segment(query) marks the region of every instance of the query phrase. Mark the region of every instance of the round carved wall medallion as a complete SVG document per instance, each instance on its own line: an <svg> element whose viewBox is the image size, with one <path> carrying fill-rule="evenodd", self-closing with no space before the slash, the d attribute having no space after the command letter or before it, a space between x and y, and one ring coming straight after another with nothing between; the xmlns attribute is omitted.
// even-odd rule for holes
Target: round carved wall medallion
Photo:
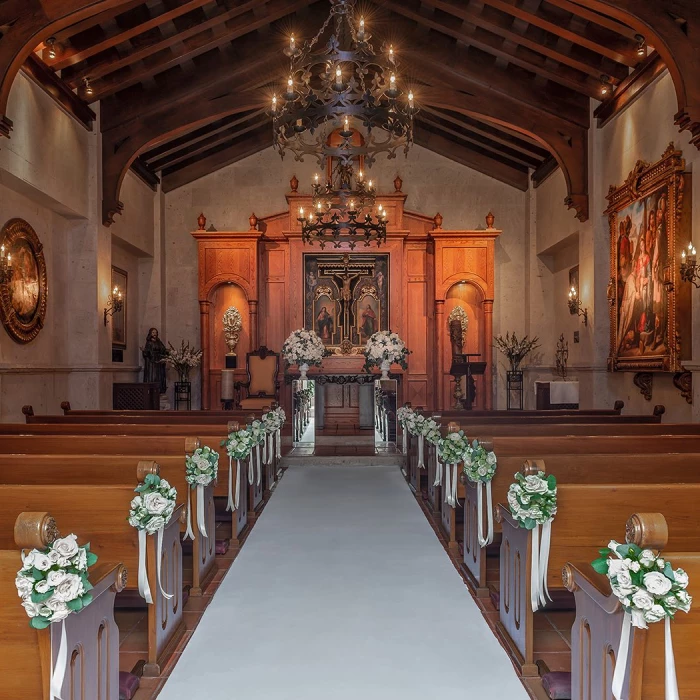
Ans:
<svg viewBox="0 0 700 700"><path fill-rule="evenodd" d="M11 254L11 269L6 278L0 282L0 317L4 326L12 338L18 343L28 343L36 337L43 327L46 313L48 289L46 264L43 253L43 246L33 228L24 220L16 218L8 221L0 233L0 241L4 246L5 252Z"/></svg>

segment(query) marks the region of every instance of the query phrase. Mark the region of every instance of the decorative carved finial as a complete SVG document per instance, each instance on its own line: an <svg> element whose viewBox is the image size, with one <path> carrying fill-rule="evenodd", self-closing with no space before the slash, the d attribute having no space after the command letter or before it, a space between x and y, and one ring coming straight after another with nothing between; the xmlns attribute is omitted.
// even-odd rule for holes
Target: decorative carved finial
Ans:
<svg viewBox="0 0 700 700"><path fill-rule="evenodd" d="M198 225L198 230L202 231L205 230L207 220L205 216L202 211L198 217L197 221Z"/></svg>
<svg viewBox="0 0 700 700"><path fill-rule="evenodd" d="M290 187L292 192L296 193L298 190L299 182L296 176L297 175L293 175L290 181Z"/></svg>
<svg viewBox="0 0 700 700"><path fill-rule="evenodd" d="M23 512L17 517L14 528L14 539L17 546L23 549L33 549L31 548L43 549L57 539L59 534L54 518L45 512Z"/></svg>
<svg viewBox="0 0 700 700"><path fill-rule="evenodd" d="M254 212L252 213L249 218L250 231L256 231L257 229L258 219Z"/></svg>
<svg viewBox="0 0 700 700"><path fill-rule="evenodd" d="M494 227L495 218L494 214L490 211L489 212L486 216L486 223L487 229L493 229Z"/></svg>
<svg viewBox="0 0 700 700"><path fill-rule="evenodd" d="M434 230L442 230L443 217L439 212L434 216L433 220L434 224Z"/></svg>
<svg viewBox="0 0 700 700"><path fill-rule="evenodd" d="M402 187L403 181L399 175L397 174L393 182L395 188L395 192L400 193Z"/></svg>
<svg viewBox="0 0 700 700"><path fill-rule="evenodd" d="M240 333L242 329L242 317L239 311L235 306L230 306L225 312L223 318L223 324L225 341L230 354L235 354L235 349L240 337Z"/></svg>

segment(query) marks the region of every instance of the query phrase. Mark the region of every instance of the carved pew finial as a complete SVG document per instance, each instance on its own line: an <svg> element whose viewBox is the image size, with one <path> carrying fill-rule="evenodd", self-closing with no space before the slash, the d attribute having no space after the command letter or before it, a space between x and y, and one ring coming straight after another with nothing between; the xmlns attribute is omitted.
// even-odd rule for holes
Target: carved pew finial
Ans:
<svg viewBox="0 0 700 700"><path fill-rule="evenodd" d="M139 483L143 481L148 474L160 475L160 466L155 460L140 460L137 465L137 479Z"/></svg>
<svg viewBox="0 0 700 700"><path fill-rule="evenodd" d="M240 429L240 425L238 421L229 421L227 425L227 431L229 434L234 432L238 432Z"/></svg>
<svg viewBox="0 0 700 700"><path fill-rule="evenodd" d="M201 444L199 437L185 437L185 450L186 454L193 454L196 449L200 448Z"/></svg>
<svg viewBox="0 0 700 700"><path fill-rule="evenodd" d="M44 549L58 538L59 534L57 526L53 517L46 512L21 512L17 518L14 528L14 539L17 546L22 549Z"/></svg>
<svg viewBox="0 0 700 700"><path fill-rule="evenodd" d="M521 471L525 476L536 475L540 471L546 471L545 464L544 460L533 459L529 459L524 461Z"/></svg>
<svg viewBox="0 0 700 700"><path fill-rule="evenodd" d="M31 405L25 405L22 408L22 414L28 417L34 415L33 406Z"/></svg>
<svg viewBox="0 0 700 700"><path fill-rule="evenodd" d="M626 524L626 539L627 543L634 544L644 549L662 550L666 547L668 540L668 527L665 517L660 513L635 513L628 520Z"/></svg>
<svg viewBox="0 0 700 700"><path fill-rule="evenodd" d="M65 415L66 414L71 411L71 406L70 401L64 401L60 403L60 407L63 411Z"/></svg>
<svg viewBox="0 0 700 700"><path fill-rule="evenodd" d="M447 433L452 433L459 432L460 428L458 424L456 422L452 421L448 424L447 429Z"/></svg>

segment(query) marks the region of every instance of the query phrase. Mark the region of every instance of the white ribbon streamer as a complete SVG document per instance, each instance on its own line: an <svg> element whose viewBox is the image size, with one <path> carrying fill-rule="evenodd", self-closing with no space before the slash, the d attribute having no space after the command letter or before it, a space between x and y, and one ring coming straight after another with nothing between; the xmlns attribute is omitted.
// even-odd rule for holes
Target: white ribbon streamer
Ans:
<svg viewBox="0 0 700 700"><path fill-rule="evenodd" d="M402 451L405 456L408 452L408 435L407 431L405 427L403 427L402 430Z"/></svg>
<svg viewBox="0 0 700 700"><path fill-rule="evenodd" d="M240 460L237 460L236 481L235 492L235 496L234 507L236 511L239 509L241 480L241 467Z"/></svg>
<svg viewBox="0 0 700 700"><path fill-rule="evenodd" d="M148 580L146 568L146 536L147 534L145 530L138 530L138 587L139 593L145 600L148 604L152 604L153 600Z"/></svg>
<svg viewBox="0 0 700 700"><path fill-rule="evenodd" d="M166 593L162 586L161 579L162 549L164 528L160 528L157 532L157 544L156 567L157 583L161 593L167 600L172 599L174 594L170 594Z"/></svg>
<svg viewBox="0 0 700 700"><path fill-rule="evenodd" d="M196 491L197 505L197 524L199 531L204 538L209 539L206 530L205 501L205 487L202 485L197 485Z"/></svg>
<svg viewBox="0 0 700 700"><path fill-rule="evenodd" d="M477 481L477 507L478 529L478 541L481 548L485 547L492 543L493 539L493 515L492 494L491 481L486 482L486 490L487 526L487 533L485 538L483 532L483 501L484 483L481 481Z"/></svg>
<svg viewBox="0 0 700 700"><path fill-rule="evenodd" d="M183 537L183 540L188 539L194 540L194 533L192 528L191 507L191 489L188 484L187 491L187 522L186 531Z"/></svg>
<svg viewBox="0 0 700 700"><path fill-rule="evenodd" d="M65 626L65 620L61 620L60 623L61 628L59 648L57 657L51 677L50 691L52 699L62 700L62 690L67 664L68 649L67 648L67 638ZM51 651L51 658L53 662L53 654Z"/></svg>
<svg viewBox="0 0 700 700"><path fill-rule="evenodd" d="M237 509L237 502L234 504L232 488L232 458L229 454L229 463L228 486L228 496L226 510L228 512ZM240 461L237 460L237 464L239 465L238 471L240 471ZM238 489L239 474L237 474L237 487Z"/></svg>
<svg viewBox="0 0 700 700"><path fill-rule="evenodd" d="M249 485L253 485L254 480L255 478L253 460L254 462L254 453L251 449L248 459L248 481Z"/></svg>
<svg viewBox="0 0 700 700"><path fill-rule="evenodd" d="M665 619L665 700L680 700L677 681L671 631L671 619L667 616Z"/></svg>
<svg viewBox="0 0 700 700"><path fill-rule="evenodd" d="M451 465L445 465L445 500L451 507L455 508L459 503L457 497L457 469L458 465L456 463Z"/></svg>
<svg viewBox="0 0 700 700"><path fill-rule="evenodd" d="M443 466L439 459L440 458L436 458L436 477L433 486L441 486L442 482Z"/></svg>
<svg viewBox="0 0 700 700"><path fill-rule="evenodd" d="M419 470L425 467L424 460L424 436L421 434L419 434L418 439L418 461L417 466Z"/></svg>
<svg viewBox="0 0 700 700"><path fill-rule="evenodd" d="M549 555L551 540L551 519L542 526L541 541L540 540L540 526L536 525L532 530L531 557L531 605L533 612L537 611L540 607L546 605L547 599L551 600L548 589L547 580L547 574Z"/></svg>
<svg viewBox="0 0 700 700"><path fill-rule="evenodd" d="M256 485L260 487L262 475L261 462L261 452L259 443L256 447L257 474Z"/></svg>
<svg viewBox="0 0 700 700"><path fill-rule="evenodd" d="M279 461L282 457L281 446L281 429L277 428L275 435L276 441L275 439L276 445L276 457Z"/></svg>
<svg viewBox="0 0 700 700"><path fill-rule="evenodd" d="M268 443L268 436L267 431L264 436L264 438L262 446L262 458L265 465L269 464L268 459L268 451L267 447Z"/></svg>
<svg viewBox="0 0 700 700"><path fill-rule="evenodd" d="M623 617L621 635L611 689L613 696L616 700L623 700L622 693L628 664L629 646L629 641L631 629L631 614L626 612Z"/></svg>

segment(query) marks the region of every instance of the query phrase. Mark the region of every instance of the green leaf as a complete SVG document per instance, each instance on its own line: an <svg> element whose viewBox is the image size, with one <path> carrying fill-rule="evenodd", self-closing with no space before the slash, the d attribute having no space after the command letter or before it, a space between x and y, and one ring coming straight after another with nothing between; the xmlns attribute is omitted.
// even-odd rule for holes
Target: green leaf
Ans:
<svg viewBox="0 0 700 700"><path fill-rule="evenodd" d="M31 594L31 602L36 603L41 603L49 599L53 595L54 589L50 588L49 590L43 593L39 593L34 590Z"/></svg>
<svg viewBox="0 0 700 700"><path fill-rule="evenodd" d="M550 490L552 490L557 487L556 486L556 478L553 474L549 474L547 478L547 482Z"/></svg>
<svg viewBox="0 0 700 700"><path fill-rule="evenodd" d="M598 573L603 574L607 574L609 565L607 559L602 557L595 560L591 563L592 568Z"/></svg>
<svg viewBox="0 0 700 700"><path fill-rule="evenodd" d="M89 581L86 575L85 574L81 574L81 580L83 584L84 590L87 591L92 590L93 586Z"/></svg>
<svg viewBox="0 0 700 700"><path fill-rule="evenodd" d="M598 550L599 554L603 557L612 553L611 549L607 547Z"/></svg>
<svg viewBox="0 0 700 700"><path fill-rule="evenodd" d="M75 599L67 602L66 605L71 611L75 612L79 612L83 607L83 603L80 597Z"/></svg>
<svg viewBox="0 0 700 700"><path fill-rule="evenodd" d="M93 600L93 596L89 593L85 593L80 599L82 603L83 607L84 607L90 604Z"/></svg>
<svg viewBox="0 0 700 700"><path fill-rule="evenodd" d="M32 628L39 630L45 629L51 625L48 619L43 617L38 616L30 619L29 623Z"/></svg>
<svg viewBox="0 0 700 700"><path fill-rule="evenodd" d="M621 555L624 558L630 557L631 558L637 557L641 553L641 549L637 545L630 543L626 543L624 544L620 544L616 549L617 553Z"/></svg>
<svg viewBox="0 0 700 700"><path fill-rule="evenodd" d="M675 576L671 565L670 562L666 561L665 564L664 570L663 572L665 576L675 583Z"/></svg>
<svg viewBox="0 0 700 700"><path fill-rule="evenodd" d="M88 567L92 566L96 563L98 559L97 555L91 552L87 554L87 565Z"/></svg>
<svg viewBox="0 0 700 700"><path fill-rule="evenodd" d="M90 542L87 543L82 546L82 548L87 552L85 553L89 553L91 544Z"/></svg>
<svg viewBox="0 0 700 700"><path fill-rule="evenodd" d="M537 524L537 523L534 519L530 518L525 518L523 521L523 527L526 529L530 530L534 529Z"/></svg>
<svg viewBox="0 0 700 700"><path fill-rule="evenodd" d="M32 578L36 581L41 581L44 577L44 573L37 569L33 567L31 571Z"/></svg>

